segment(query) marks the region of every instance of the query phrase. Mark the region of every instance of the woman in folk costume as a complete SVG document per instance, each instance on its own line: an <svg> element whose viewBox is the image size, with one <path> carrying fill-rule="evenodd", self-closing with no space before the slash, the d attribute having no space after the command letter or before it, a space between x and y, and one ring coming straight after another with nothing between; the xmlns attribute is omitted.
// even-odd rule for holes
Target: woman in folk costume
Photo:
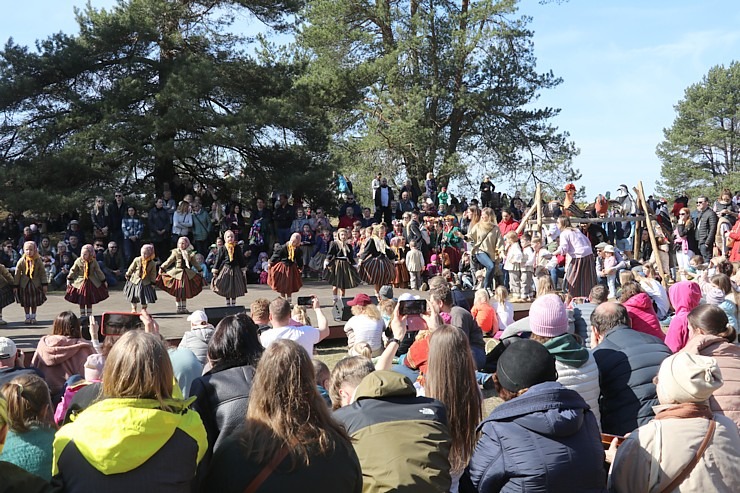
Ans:
<svg viewBox="0 0 740 493"><path fill-rule="evenodd" d="M32 241L26 241L23 246L23 255L17 263L13 285L14 285L15 297L16 301L24 308L25 314L25 322L29 324L36 324L36 309L46 301L47 286L48 282L46 271L42 261L38 253L36 244Z"/></svg>
<svg viewBox="0 0 740 493"><path fill-rule="evenodd" d="M219 247L212 271L213 275L212 288L213 292L226 298L226 306L234 306L236 303L236 298L244 295L247 291L245 276L243 270L246 266L246 259L240 245L236 243L236 238L235 233L231 230L227 230L224 234L224 246Z"/></svg>
<svg viewBox="0 0 740 493"><path fill-rule="evenodd" d="M361 279L355 267L354 250L352 246L347 241L349 233L347 229L339 229L337 232L337 239L330 244L326 259L326 277L332 287L333 299L336 301L345 295L346 289L351 289L359 285Z"/></svg>
<svg viewBox="0 0 740 493"><path fill-rule="evenodd" d="M395 288L408 288L410 279L410 275L405 262L406 253L408 250L403 236L395 236L390 241L390 248L395 256L394 269L395 274L392 283Z"/></svg>
<svg viewBox="0 0 740 493"><path fill-rule="evenodd" d="M300 233L293 233L287 243L276 248L270 260L270 267L268 273L268 285L286 299L290 300L293 293L298 292L302 286L301 273L303 266L303 262L302 253L300 247L302 239Z"/></svg>
<svg viewBox="0 0 740 493"><path fill-rule="evenodd" d="M0 326L7 325L7 322L2 319L2 309L7 306L15 302L15 298L13 290L15 282L13 276L4 265L0 263Z"/></svg>
<svg viewBox="0 0 740 493"><path fill-rule="evenodd" d="M146 309L149 304L155 303L157 299L154 287L157 275L156 263L154 262L155 256L154 244L146 244L141 247L140 256L135 258L125 274L126 282L124 289L124 294L126 298L131 304L131 312L138 312L138 304L141 303L141 308Z"/></svg>
<svg viewBox="0 0 740 493"><path fill-rule="evenodd" d="M187 313L186 300L197 296L202 290L203 284L200 266L196 259L197 252L192 249L188 237L183 236L178 239L176 248L172 250L170 256L160 267L160 274L157 278L156 286L176 298L177 314Z"/></svg>
<svg viewBox="0 0 740 493"><path fill-rule="evenodd" d="M86 243L81 250L81 257L75 261L67 277L67 290L65 295L65 299L80 306L80 310L81 316L92 316L92 305L107 299L109 295L105 276L95 258L94 250L92 245Z"/></svg>
<svg viewBox="0 0 740 493"><path fill-rule="evenodd" d="M361 276L368 284L372 284L375 289L375 294L377 297L381 286L391 283L395 277L395 267L392 258L395 258L393 251L387 247L384 239L379 236L381 229L378 224L372 230L372 235L368 237L364 243L359 255L359 268Z"/></svg>

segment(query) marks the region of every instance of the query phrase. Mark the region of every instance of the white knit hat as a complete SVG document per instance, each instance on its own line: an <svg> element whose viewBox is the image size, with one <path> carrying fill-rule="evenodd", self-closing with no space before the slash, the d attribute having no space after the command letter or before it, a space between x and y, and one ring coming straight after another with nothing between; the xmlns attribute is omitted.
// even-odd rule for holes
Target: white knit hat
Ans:
<svg viewBox="0 0 740 493"><path fill-rule="evenodd" d="M660 403L665 404L697 402L702 402L708 400L715 390L723 385L722 375L715 359L710 357L680 352L665 359L662 363L658 373L657 392Z"/></svg>

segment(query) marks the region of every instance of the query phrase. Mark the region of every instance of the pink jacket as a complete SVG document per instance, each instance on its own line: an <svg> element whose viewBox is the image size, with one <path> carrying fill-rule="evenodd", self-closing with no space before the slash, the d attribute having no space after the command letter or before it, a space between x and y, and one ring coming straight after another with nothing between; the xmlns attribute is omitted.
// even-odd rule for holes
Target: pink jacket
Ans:
<svg viewBox="0 0 740 493"><path fill-rule="evenodd" d="M675 353L681 350L686 344L690 337L687 318L690 311L699 305L702 296L699 284L691 281L680 281L669 288L669 299L675 311L675 313L671 320L665 340L666 345Z"/></svg>
<svg viewBox="0 0 740 493"><path fill-rule="evenodd" d="M83 339L70 338L62 335L49 335L41 337L30 365L41 370L50 389L53 398L60 396L65 381L72 375L84 375L84 365L88 356L95 353L91 343Z"/></svg>
<svg viewBox="0 0 740 493"><path fill-rule="evenodd" d="M631 323L631 329L654 336L664 341L666 337L662 330L651 299L647 293L638 293L621 304L627 309Z"/></svg>
<svg viewBox="0 0 740 493"><path fill-rule="evenodd" d="M712 411L726 416L731 419L740 427L740 346L730 343L723 338L713 335L699 334L691 338L681 351L715 358L720 369L724 383L720 388L715 391L710 399L710 406Z"/></svg>

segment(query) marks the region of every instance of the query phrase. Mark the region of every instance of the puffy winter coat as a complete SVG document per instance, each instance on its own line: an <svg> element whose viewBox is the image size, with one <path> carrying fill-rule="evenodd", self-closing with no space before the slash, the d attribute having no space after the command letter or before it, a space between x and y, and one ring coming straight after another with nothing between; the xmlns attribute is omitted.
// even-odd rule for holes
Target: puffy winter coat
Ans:
<svg viewBox="0 0 740 493"><path fill-rule="evenodd" d="M639 293L621 303L627 310L629 315L631 329L657 337L661 340L665 340L665 335L662 330L650 296L646 293Z"/></svg>
<svg viewBox="0 0 740 493"><path fill-rule="evenodd" d="M498 406L478 427L481 434L470 462L460 482L460 492L606 492L606 475L603 467L604 453L596 420L586 403L577 392L565 388L557 382L547 382L533 386L522 395Z"/></svg>
<svg viewBox="0 0 740 493"><path fill-rule="evenodd" d="M619 326L606 334L604 338L593 350L593 355L599 368L601 397L600 404L602 431L609 434L624 435L653 419L654 415L653 406L658 404L656 390L653 380L657 373L661 363L671 352L661 340L653 336L636 331L624 326Z"/></svg>
<svg viewBox="0 0 740 493"><path fill-rule="evenodd" d="M547 341L543 344L556 360L556 368L558 376L557 382L569 389L576 391L586 401L594 415L600 428L599 398L600 394L599 379L599 371L594 358L587 349L578 344L572 334L566 334Z"/></svg>
<svg viewBox="0 0 740 493"><path fill-rule="evenodd" d="M711 410L718 414L722 414L730 418L740 427L740 346L728 342L723 338L712 335L700 334L691 338L681 351L715 358L720 369L724 383L720 388L715 391L709 401Z"/></svg>
<svg viewBox="0 0 740 493"><path fill-rule="evenodd" d="M675 353L685 346L690 337L687 318L689 313L699 304L702 296L701 289L698 283L687 281L682 281L672 285L669 289L669 298L674 309L675 313L671 320L668 331L665 338L665 344Z"/></svg>

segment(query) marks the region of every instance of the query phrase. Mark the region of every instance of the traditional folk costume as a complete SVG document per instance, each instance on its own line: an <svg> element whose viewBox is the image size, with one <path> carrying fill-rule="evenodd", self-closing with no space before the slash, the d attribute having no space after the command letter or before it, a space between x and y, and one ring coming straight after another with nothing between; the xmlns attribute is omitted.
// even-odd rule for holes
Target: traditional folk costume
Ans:
<svg viewBox="0 0 740 493"><path fill-rule="evenodd" d="M135 258L127 271L125 276L127 280L124 289L124 294L127 300L134 306L140 303L143 307L156 302L157 298L154 286L156 282L157 275L156 264L154 261L155 255L147 257L140 256Z"/></svg>
<svg viewBox="0 0 740 493"><path fill-rule="evenodd" d="M80 257L74 263L67 277L68 286L64 299L80 306L81 316L91 315L92 311L91 307L95 304L101 302L109 297L107 286L105 285L106 277L95 258L91 256L89 260L87 261Z"/></svg>
<svg viewBox="0 0 740 493"><path fill-rule="evenodd" d="M177 308L177 313L188 313L186 306L186 300L197 296L203 290L203 283L200 265L195 258L198 252L176 248L171 251L169 258L160 266L160 274L157 278L156 282L156 286L176 298Z"/></svg>
<svg viewBox="0 0 740 493"><path fill-rule="evenodd" d="M15 283L12 275L3 264L0 264L0 325L6 325L7 323L2 318L2 309L7 306L15 302L15 297L13 291L13 287Z"/></svg>
<svg viewBox="0 0 740 493"><path fill-rule="evenodd" d="M363 279L369 284L379 286L390 284L395 277L395 267L393 261L388 257L393 255L392 250L387 250L384 241L376 237L371 237L365 241L359 256L361 261L360 268L360 273Z"/></svg>
<svg viewBox="0 0 740 493"><path fill-rule="evenodd" d="M302 253L300 247L295 247L289 242L276 249L270 260L271 265L268 272L268 285L275 291L281 294L285 294L289 296L299 291L302 286L301 273L303 266L303 262Z"/></svg>
<svg viewBox="0 0 740 493"><path fill-rule="evenodd" d="M243 253L241 246L235 243L227 242L224 246L219 247L212 271L214 274L212 285L213 292L227 299L227 306L234 305L236 298L242 296L247 292L246 279L242 269L246 267L246 259Z"/></svg>
<svg viewBox="0 0 740 493"><path fill-rule="evenodd" d="M356 287L361 281L360 277L354 265L355 264L353 247L346 242L338 241L331 241L326 257L327 264L326 271L326 278L332 286L342 291Z"/></svg>
<svg viewBox="0 0 740 493"><path fill-rule="evenodd" d="M403 237L395 237L390 240L390 248L395 257L394 268L394 278L392 282L392 285L397 288L408 288L410 279L410 275L406 265L405 260L407 249L404 245L405 241Z"/></svg>

